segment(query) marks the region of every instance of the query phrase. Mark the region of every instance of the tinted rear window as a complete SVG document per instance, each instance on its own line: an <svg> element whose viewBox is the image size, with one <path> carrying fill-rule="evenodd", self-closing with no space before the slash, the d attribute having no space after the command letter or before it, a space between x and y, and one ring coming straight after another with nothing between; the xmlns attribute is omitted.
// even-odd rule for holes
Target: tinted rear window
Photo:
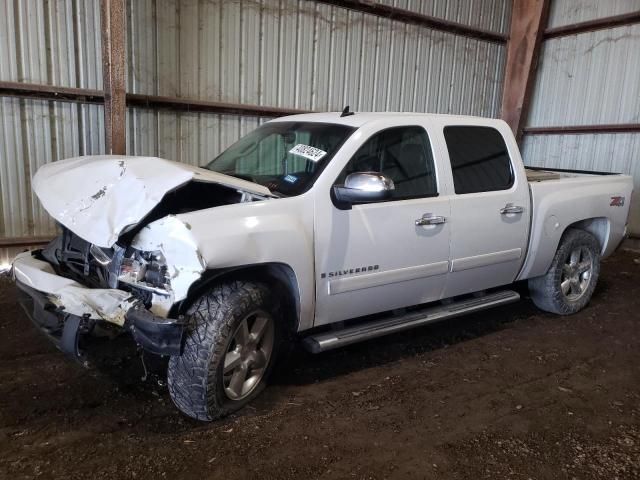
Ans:
<svg viewBox="0 0 640 480"><path fill-rule="evenodd" d="M452 168L455 192L461 194L509 189L513 184L513 173L506 145L501 134L493 128L487 127L465 126L451 126L443 128Z"/></svg>

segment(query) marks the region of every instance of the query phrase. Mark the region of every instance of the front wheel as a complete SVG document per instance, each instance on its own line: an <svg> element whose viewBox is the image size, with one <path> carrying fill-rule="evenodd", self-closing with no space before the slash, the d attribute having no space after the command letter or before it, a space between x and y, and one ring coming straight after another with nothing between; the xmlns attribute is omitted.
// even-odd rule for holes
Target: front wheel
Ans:
<svg viewBox="0 0 640 480"><path fill-rule="evenodd" d="M600 245L594 236L586 231L575 229L568 229L563 236L559 246L548 271L544 276L533 278L528 281L531 297L536 307L549 312L564 315L576 313L585 307L588 303L596 286L600 271Z"/></svg>
<svg viewBox="0 0 640 480"><path fill-rule="evenodd" d="M183 354L170 359L168 369L168 386L172 400L182 412L195 419L208 421L222 417L245 406L262 391L273 365L279 344L280 334L275 308L269 291L264 284L237 281L218 286L197 300L188 313L188 326Z"/></svg>

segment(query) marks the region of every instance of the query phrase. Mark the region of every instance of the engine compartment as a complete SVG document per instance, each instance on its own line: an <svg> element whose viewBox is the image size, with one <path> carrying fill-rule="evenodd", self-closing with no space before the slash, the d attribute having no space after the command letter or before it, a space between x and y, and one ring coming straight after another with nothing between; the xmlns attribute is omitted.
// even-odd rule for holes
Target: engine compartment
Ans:
<svg viewBox="0 0 640 480"><path fill-rule="evenodd" d="M167 193L159 203L138 223L128 228L111 248L99 247L85 240L66 227L61 226L62 233L39 252L39 257L52 265L57 274L74 280L90 288L117 288L131 293L149 307L153 300L153 294L171 293L170 273L164 263L159 261L161 254L157 252L144 252L131 246L141 230L153 222L173 215L238 203L261 200L261 197L218 184L203 182L191 181Z"/></svg>
<svg viewBox="0 0 640 480"><path fill-rule="evenodd" d="M221 206L256 200L256 197L222 185L204 182L191 181L165 194L161 202L154 207L138 224L126 230L120 237L118 241L119 244L129 244L138 232L148 224L163 217Z"/></svg>

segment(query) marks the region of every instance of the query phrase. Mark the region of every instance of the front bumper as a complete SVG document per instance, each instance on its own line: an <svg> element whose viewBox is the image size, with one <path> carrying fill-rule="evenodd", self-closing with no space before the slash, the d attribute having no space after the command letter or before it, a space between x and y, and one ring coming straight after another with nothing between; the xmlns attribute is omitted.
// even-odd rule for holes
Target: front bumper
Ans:
<svg viewBox="0 0 640 480"><path fill-rule="evenodd" d="M91 331L96 322L108 322L129 331L137 343L146 350L161 355L181 355L184 326L182 319L171 319L159 317L144 308L140 301L127 292L116 289L90 289L72 280L57 275L49 263L36 258L28 251L15 258L13 265L13 275L20 292L19 302L29 317L56 345L59 349L77 359L83 359L79 347L80 336Z"/></svg>

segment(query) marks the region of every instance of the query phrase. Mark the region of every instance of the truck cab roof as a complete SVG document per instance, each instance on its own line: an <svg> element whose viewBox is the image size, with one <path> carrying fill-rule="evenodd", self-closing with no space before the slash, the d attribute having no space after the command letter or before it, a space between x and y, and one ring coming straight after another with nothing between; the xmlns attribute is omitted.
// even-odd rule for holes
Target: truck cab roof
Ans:
<svg viewBox="0 0 640 480"><path fill-rule="evenodd" d="M419 120L429 120L435 123L441 123L443 122L455 124L483 125L490 126L507 125L503 120L474 116L425 113L401 112L353 112L353 114L346 116L341 116L341 112L324 112L320 113L310 113L294 115L276 118L272 122L290 121L309 122L340 124L358 128L370 123L383 120L390 121L395 123L408 122Z"/></svg>

